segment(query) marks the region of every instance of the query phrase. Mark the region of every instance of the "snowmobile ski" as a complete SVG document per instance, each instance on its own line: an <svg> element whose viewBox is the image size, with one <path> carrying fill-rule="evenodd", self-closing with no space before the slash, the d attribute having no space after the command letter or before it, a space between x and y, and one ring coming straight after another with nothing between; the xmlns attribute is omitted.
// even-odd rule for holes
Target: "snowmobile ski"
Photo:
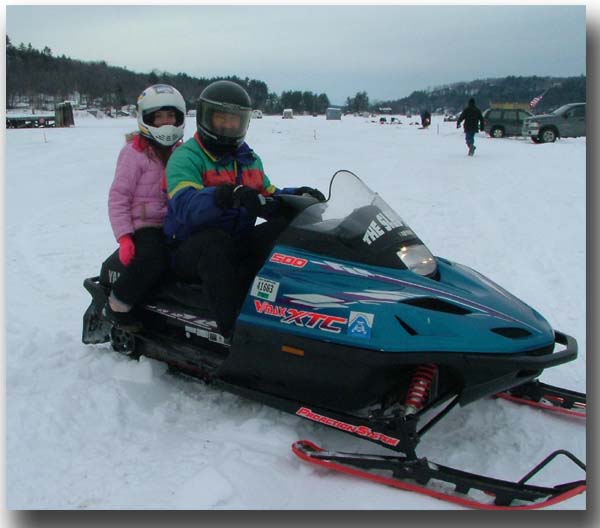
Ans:
<svg viewBox="0 0 600 528"><path fill-rule="evenodd" d="M575 481L551 487L544 487L527 484L530 479L555 458L560 455L566 456L585 471L585 465L568 451L558 450L549 455L518 482L511 482L462 471L430 462L425 458L414 458L398 456L373 455L328 451L307 440L299 440L292 445L292 450L300 459L313 464L344 473L408 491L412 491L466 507L490 510L527 510L544 508L566 500L586 491L586 481ZM430 485L430 481L440 481L455 488L446 490L440 485L436 486ZM479 492L480 498L470 496L468 492ZM392 472L387 477L384 472Z"/></svg>
<svg viewBox="0 0 600 528"><path fill-rule="evenodd" d="M503 392L496 394L496 397L517 403L527 405L549 411L584 419L586 418L586 394L561 388L543 383L538 380L534 380L524 384Z"/></svg>

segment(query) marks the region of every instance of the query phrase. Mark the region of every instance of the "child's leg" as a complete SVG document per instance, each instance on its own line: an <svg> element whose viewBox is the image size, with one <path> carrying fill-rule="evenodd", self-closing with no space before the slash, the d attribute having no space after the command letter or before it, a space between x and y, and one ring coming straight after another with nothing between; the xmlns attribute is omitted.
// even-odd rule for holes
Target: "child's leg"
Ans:
<svg viewBox="0 0 600 528"><path fill-rule="evenodd" d="M133 260L125 269L112 287L113 297L125 304L131 306L137 303L156 283L167 267L165 239L162 228L149 227L140 229L133 234L135 246L135 256ZM111 303L111 308L116 309Z"/></svg>

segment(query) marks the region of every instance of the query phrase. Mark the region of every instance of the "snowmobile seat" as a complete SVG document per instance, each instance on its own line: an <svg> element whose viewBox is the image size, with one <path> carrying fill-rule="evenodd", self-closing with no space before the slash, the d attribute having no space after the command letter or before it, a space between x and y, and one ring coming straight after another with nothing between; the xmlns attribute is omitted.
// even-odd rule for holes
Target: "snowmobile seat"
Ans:
<svg viewBox="0 0 600 528"><path fill-rule="evenodd" d="M203 291L203 287L201 283L184 282L176 277L172 273L168 272L161 281L149 295L151 299L174 301L179 304L198 310L208 310Z"/></svg>

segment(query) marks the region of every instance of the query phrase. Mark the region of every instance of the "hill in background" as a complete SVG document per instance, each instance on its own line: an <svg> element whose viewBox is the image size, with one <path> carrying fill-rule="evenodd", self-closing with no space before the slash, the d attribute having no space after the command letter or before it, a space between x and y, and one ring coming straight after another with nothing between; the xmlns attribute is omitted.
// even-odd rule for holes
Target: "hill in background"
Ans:
<svg viewBox="0 0 600 528"><path fill-rule="evenodd" d="M23 105L44 109L53 109L55 103L66 100L75 100L78 106L100 108L121 107L134 104L142 90L151 84L162 83L174 85L182 94L189 108L193 108L196 100L203 88L216 79L191 77L185 73L172 74L155 70L149 73L136 73L122 67L110 66L105 62L88 62L72 59L65 56L55 57L47 46L41 52L30 45L14 46L7 35L6 42L6 104L8 109ZM529 103L534 97L545 94L535 111L549 110L570 102L586 101L586 76L577 77L509 77L461 82L413 92L407 97L392 100L370 102L367 92L361 92L347 99L344 109L351 112L376 111L382 107L390 108L393 113L417 112L424 108L440 112L456 112L463 108L470 97L474 97L480 108L484 109L494 102L508 102ZM268 113L281 113L283 108L291 108L298 113L305 112L323 114L330 104L327 93L316 94L309 91L291 90L278 94L269 91L268 84L261 80L238 77L234 75L227 78L244 86L251 96L254 107Z"/></svg>

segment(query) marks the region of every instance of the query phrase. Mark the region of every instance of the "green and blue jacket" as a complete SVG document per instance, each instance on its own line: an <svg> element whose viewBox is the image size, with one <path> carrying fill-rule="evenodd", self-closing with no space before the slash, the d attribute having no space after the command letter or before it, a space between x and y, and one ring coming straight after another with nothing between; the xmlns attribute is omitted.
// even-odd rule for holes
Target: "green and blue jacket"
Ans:
<svg viewBox="0 0 600 528"><path fill-rule="evenodd" d="M193 138L187 141L174 152L170 158L166 170L166 180L168 196L167 206L168 211L164 226L165 233L170 240L184 241L196 232L212 227L221 229L236 238L241 238L255 224L256 218L243 207L239 208L222 209L215 202L214 194L217 186L223 184L244 185L254 189L264 196L282 193L293 193L295 189L278 189L272 185L264 171L261 158L244 143L234 153L218 158L207 150L196 133Z"/></svg>

